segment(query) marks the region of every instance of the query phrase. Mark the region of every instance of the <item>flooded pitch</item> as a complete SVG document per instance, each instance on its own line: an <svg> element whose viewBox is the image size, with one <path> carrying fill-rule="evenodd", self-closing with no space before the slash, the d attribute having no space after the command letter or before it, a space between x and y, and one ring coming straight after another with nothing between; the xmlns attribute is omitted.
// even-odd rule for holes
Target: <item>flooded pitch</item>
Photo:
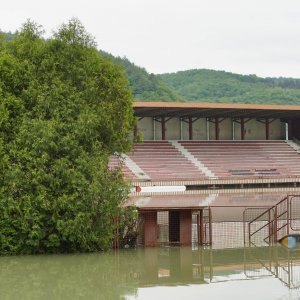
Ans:
<svg viewBox="0 0 300 300"><path fill-rule="evenodd" d="M223 250L205 248L193 249L189 247L169 247L161 248L131 249L114 252L95 254L61 255L6 257L0 257L0 299L137 299L211 299L252 299L300 299L300 253L298 249L291 250L281 246L274 247L229 249Z"/></svg>

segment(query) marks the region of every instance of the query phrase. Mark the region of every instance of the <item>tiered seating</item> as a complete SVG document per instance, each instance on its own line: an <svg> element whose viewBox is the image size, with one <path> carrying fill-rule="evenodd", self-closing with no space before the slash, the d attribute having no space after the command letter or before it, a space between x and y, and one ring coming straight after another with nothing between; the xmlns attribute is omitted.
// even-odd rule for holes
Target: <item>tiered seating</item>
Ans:
<svg viewBox="0 0 300 300"><path fill-rule="evenodd" d="M122 171L125 177L129 179L137 179L137 178L133 172L115 155L112 155L109 160L109 165L108 163L109 168L113 170L114 169L120 166L121 166Z"/></svg>
<svg viewBox="0 0 300 300"><path fill-rule="evenodd" d="M181 146L182 145L193 155L218 177L227 177L231 176L240 177L267 176L291 176L300 175L300 155L284 141L180 141Z"/></svg>
<svg viewBox="0 0 300 300"><path fill-rule="evenodd" d="M178 141L182 146L209 170L211 171L216 178L231 177L239 178L250 177L300 176L300 154L298 153L284 141ZM208 179L208 177L201 171L186 157L168 141L146 141L142 144L135 144L133 152L127 154L141 169L144 175L148 175L150 180L189 180ZM132 170L126 164L122 164L122 169L126 177L133 180L140 179L136 171ZM109 165L111 169L120 164L118 157L112 156Z"/></svg>
<svg viewBox="0 0 300 300"><path fill-rule="evenodd" d="M135 144L133 152L127 155L153 180L190 180L202 178L205 178L205 175L191 162L175 148L172 144L167 141L146 141L142 144Z"/></svg>

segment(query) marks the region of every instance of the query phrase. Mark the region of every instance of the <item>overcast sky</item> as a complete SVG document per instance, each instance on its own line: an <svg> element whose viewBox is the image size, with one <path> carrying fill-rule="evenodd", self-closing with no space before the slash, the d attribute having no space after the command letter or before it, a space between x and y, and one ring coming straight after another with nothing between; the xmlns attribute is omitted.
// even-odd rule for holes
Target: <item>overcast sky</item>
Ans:
<svg viewBox="0 0 300 300"><path fill-rule="evenodd" d="M6 1L2 0L0 8L0 29L7 31L15 31L29 18L42 25L48 34L62 23L73 17L79 18L87 29L96 39L99 48L119 56L126 56L129 60L153 73L162 73L199 68L222 70L244 74L256 74L263 77L272 76L280 76L300 78L300 0L87 0L81 1L71 0L16 0Z"/></svg>

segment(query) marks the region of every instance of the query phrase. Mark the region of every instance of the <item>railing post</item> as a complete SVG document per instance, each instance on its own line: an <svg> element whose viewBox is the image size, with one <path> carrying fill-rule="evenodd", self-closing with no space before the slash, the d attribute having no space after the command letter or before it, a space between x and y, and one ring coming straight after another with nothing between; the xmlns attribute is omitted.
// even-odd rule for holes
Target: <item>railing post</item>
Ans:
<svg viewBox="0 0 300 300"><path fill-rule="evenodd" d="M248 231L249 243L249 247L251 247L251 238L250 227L251 223L249 221L248 224Z"/></svg>
<svg viewBox="0 0 300 300"><path fill-rule="evenodd" d="M273 243L275 244L277 243L278 225L277 227L278 223L277 225L278 220L277 217L278 219L277 212L277 204L275 207L274 218L274 222L273 220L274 224L273 226L274 230L274 236Z"/></svg>
<svg viewBox="0 0 300 300"><path fill-rule="evenodd" d="M244 210L243 215L243 231L244 245L244 249L246 246L246 228L245 230L246 226L245 228L246 221L245 218L246 220L245 215L245 211L247 210Z"/></svg>
<svg viewBox="0 0 300 300"><path fill-rule="evenodd" d="M269 246L271 244L272 236L272 225L271 221L270 210L268 212L268 216L269 230Z"/></svg>
<svg viewBox="0 0 300 300"><path fill-rule="evenodd" d="M290 198L291 197L287 196L287 235L289 235L290 229Z"/></svg>
<svg viewBox="0 0 300 300"><path fill-rule="evenodd" d="M199 212L199 217L198 215L199 219L198 232L198 241L200 245L203 245L204 243L203 235L204 231L203 233L204 228L203 215L203 210L202 208Z"/></svg>
<svg viewBox="0 0 300 300"><path fill-rule="evenodd" d="M212 245L212 218L211 213L211 209L209 206L208 210L209 208L209 241L210 239L209 244L211 247Z"/></svg>

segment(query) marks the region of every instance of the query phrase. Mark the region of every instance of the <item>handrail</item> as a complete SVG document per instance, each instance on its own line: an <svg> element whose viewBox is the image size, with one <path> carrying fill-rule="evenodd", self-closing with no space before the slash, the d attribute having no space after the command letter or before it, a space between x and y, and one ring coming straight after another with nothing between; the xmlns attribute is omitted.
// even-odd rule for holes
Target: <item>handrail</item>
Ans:
<svg viewBox="0 0 300 300"><path fill-rule="evenodd" d="M276 204L265 211L248 223L250 224L256 221L260 218L265 214L272 210L273 209L274 209L280 204L284 201L288 199L288 196L286 197L281 200Z"/></svg>
<svg viewBox="0 0 300 300"><path fill-rule="evenodd" d="M262 229L267 226L274 221L271 221L265 224L265 225L261 227L251 234L249 232L249 237L250 237Z"/></svg>
<svg viewBox="0 0 300 300"><path fill-rule="evenodd" d="M270 234L264 238L264 240L267 244L269 242L265 241L268 239L273 235L275 234L273 233ZM287 223L285 224L279 228L277 228L277 232L278 232L285 227L289 225Z"/></svg>
<svg viewBox="0 0 300 300"><path fill-rule="evenodd" d="M248 231L249 245L253 244L252 243L251 238L263 229L269 226L269 234L261 239L269 245L278 241L278 238L282 237L283 232L282 230L286 228L285 234L288 235L290 231L291 222L290 217L291 213L290 212L291 206L290 201L295 197L299 197L300 195L288 195L273 206L268 208L250 221L248 223ZM251 232L251 225L255 222L262 221L261 219L263 216L265 219L266 223L262 225L257 229L255 227L255 231ZM283 216L287 216L283 218ZM272 211L272 218L271 216Z"/></svg>

